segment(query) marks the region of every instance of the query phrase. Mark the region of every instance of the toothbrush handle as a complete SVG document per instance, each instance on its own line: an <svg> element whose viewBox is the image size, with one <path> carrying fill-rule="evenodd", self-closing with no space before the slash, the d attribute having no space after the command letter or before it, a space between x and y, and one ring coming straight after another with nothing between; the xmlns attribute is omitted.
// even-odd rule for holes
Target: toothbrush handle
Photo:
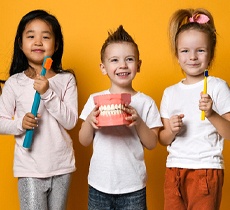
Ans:
<svg viewBox="0 0 230 210"><path fill-rule="evenodd" d="M205 113L206 112L202 111L201 116L201 120L205 120Z"/></svg>
<svg viewBox="0 0 230 210"><path fill-rule="evenodd" d="M25 148L29 148L31 147L34 131L34 129L27 129L26 132L25 139L24 137L23 147ZM37 116L37 112L39 107L40 101L40 94L36 91L34 98L34 101L32 107L31 113L35 116Z"/></svg>
<svg viewBox="0 0 230 210"><path fill-rule="evenodd" d="M27 129L26 132L23 144L24 149L25 148L30 148L32 144L33 137L34 131L34 129ZM40 104L40 95L36 90L34 97L34 99L31 112L35 117L37 116L37 112ZM46 69L44 68L42 68L41 74L43 77L46 73Z"/></svg>
<svg viewBox="0 0 230 210"><path fill-rule="evenodd" d="M206 94L207 92L207 77L205 77L204 80L204 85L203 94ZM205 120L205 113L203 110L201 113L201 120Z"/></svg>

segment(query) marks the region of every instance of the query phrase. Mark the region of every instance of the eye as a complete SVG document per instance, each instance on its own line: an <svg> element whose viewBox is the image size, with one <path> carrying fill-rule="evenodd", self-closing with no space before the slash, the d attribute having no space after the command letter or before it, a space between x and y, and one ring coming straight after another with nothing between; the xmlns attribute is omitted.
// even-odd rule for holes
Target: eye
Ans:
<svg viewBox="0 0 230 210"><path fill-rule="evenodd" d="M203 49L199 49L198 52L205 52L205 50Z"/></svg>
<svg viewBox="0 0 230 210"><path fill-rule="evenodd" d="M189 51L185 49L180 51L182 53L187 53Z"/></svg>
<svg viewBox="0 0 230 210"><path fill-rule="evenodd" d="M117 62L119 60L116 58L114 58L109 61L111 62Z"/></svg>
<svg viewBox="0 0 230 210"><path fill-rule="evenodd" d="M48 36L43 36L43 39L50 39L50 37Z"/></svg>
<svg viewBox="0 0 230 210"><path fill-rule="evenodd" d="M32 39L35 37L32 35L28 35L27 38Z"/></svg>
<svg viewBox="0 0 230 210"><path fill-rule="evenodd" d="M131 62L135 60L135 58L133 57L129 57L125 59L129 62Z"/></svg>

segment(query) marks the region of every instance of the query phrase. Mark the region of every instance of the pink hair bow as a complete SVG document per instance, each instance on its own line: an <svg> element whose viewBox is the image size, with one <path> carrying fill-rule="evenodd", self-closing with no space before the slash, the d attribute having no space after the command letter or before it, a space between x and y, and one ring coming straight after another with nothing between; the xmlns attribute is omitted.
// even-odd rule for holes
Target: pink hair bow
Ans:
<svg viewBox="0 0 230 210"><path fill-rule="evenodd" d="M210 20L209 17L203 14L197 14L193 15L193 16L189 18L189 22L196 22L200 24L202 24L206 23Z"/></svg>

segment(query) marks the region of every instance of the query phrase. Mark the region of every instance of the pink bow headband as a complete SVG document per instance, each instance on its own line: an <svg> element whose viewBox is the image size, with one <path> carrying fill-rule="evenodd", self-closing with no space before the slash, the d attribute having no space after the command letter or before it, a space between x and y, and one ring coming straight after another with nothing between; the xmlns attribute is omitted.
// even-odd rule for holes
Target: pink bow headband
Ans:
<svg viewBox="0 0 230 210"><path fill-rule="evenodd" d="M200 24L202 24L206 23L210 20L209 17L203 14L197 14L193 15L193 16L189 18L189 22L196 22Z"/></svg>

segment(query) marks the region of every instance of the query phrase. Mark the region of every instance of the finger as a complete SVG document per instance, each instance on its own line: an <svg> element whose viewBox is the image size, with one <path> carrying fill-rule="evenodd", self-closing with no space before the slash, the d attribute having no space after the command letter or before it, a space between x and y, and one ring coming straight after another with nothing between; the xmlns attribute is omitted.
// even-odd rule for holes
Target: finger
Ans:
<svg viewBox="0 0 230 210"><path fill-rule="evenodd" d="M41 118L41 114L38 113L36 118L39 119Z"/></svg>
<svg viewBox="0 0 230 210"><path fill-rule="evenodd" d="M131 115L131 121L134 122L136 121L136 117L133 115Z"/></svg>

